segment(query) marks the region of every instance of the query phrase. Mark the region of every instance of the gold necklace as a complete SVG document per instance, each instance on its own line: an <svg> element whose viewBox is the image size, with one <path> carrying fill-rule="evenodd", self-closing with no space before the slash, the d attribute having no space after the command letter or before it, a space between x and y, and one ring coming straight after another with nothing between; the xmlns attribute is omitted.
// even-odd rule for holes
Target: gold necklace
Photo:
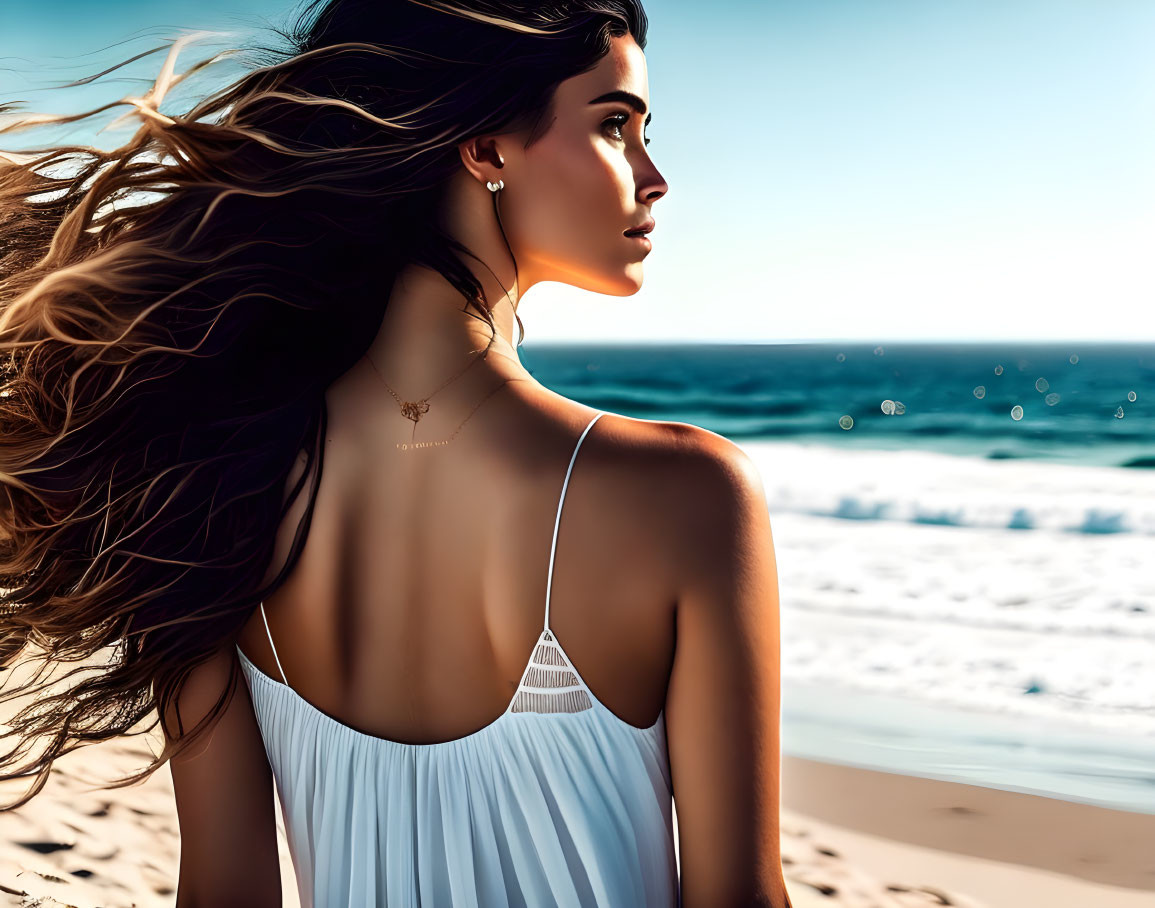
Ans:
<svg viewBox="0 0 1155 908"><path fill-rule="evenodd" d="M370 357L366 354L366 358L382 382L401 407L402 414L414 422L414 427L424 413L429 409L428 400L451 382L460 376L479 360L484 358L492 346L495 335L490 338L487 347L474 357L472 361L465 367L424 398L414 401L404 401L397 395L384 379Z"/></svg>
<svg viewBox="0 0 1155 908"><path fill-rule="evenodd" d="M413 421L413 434L415 435L416 424L429 409L429 400L450 383L460 377L473 365L478 361L485 358L493 345L496 333L490 339L486 347L476 355L470 363L456 374L448 379L426 397L413 401L406 401L399 397L383 377L369 355L365 357L381 381L400 406L402 414ZM395 446L403 450L440 446L449 443L475 411L490 396L502 387L504 383L497 386L476 405L448 438L438 442L427 442L417 443L411 435L411 443L396 443Z"/></svg>
<svg viewBox="0 0 1155 908"><path fill-rule="evenodd" d="M457 434L478 408L495 393L506 385L512 382L527 381L527 379L506 379L485 395L479 403L474 406L462 422L449 437L440 441L424 442L395 443L396 448L402 450L411 450L442 446L448 444Z"/></svg>
<svg viewBox="0 0 1155 908"><path fill-rule="evenodd" d="M429 410L428 400L450 383L458 378L479 360L485 357L493 343L493 337L491 337L487 347L474 357L469 364L456 374L448 379L440 386L424 398L413 401L403 401L385 380L367 353L365 357L378 377L401 407L402 415L414 422L414 430L419 419Z"/></svg>

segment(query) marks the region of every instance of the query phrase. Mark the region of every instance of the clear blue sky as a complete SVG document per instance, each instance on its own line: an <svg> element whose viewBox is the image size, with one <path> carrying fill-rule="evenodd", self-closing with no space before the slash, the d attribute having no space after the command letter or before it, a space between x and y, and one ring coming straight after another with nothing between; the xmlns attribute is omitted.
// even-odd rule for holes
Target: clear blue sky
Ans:
<svg viewBox="0 0 1155 908"><path fill-rule="evenodd" d="M687 340L1106 339L1155 341L1155 2L1147 0L752 0L650 0L648 62L653 116L650 151L671 187L653 209L658 223L643 289L631 298L610 298L551 283L533 288L519 309L531 340ZM99 83L53 102L28 87L89 74L180 29L246 30L267 16L277 22L294 4L269 0L44 0L21 5L0 31L0 98L27 98L31 110L94 105L142 88L126 82ZM162 63L158 53L130 71L139 77ZM177 67L204 52L187 50Z"/></svg>

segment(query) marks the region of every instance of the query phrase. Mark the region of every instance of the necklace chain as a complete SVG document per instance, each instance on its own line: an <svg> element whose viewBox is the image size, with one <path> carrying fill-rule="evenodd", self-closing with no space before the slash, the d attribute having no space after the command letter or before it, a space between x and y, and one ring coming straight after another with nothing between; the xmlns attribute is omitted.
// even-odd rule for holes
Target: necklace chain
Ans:
<svg viewBox="0 0 1155 908"><path fill-rule="evenodd" d="M493 343L492 336L485 349L481 351L460 371L448 379L426 397L413 401L403 401L385 380L370 356L365 355L369 363L389 392L400 405L403 415L412 420L415 424L429 408L428 403L429 399L461 375L487 354Z"/></svg>
<svg viewBox="0 0 1155 908"><path fill-rule="evenodd" d="M478 408L496 392L510 383L515 382L526 381L526 379L506 379L496 386L481 399L472 409L449 437L440 441L426 442L394 443L396 448L402 450L412 450L443 446L449 443L457 434Z"/></svg>
<svg viewBox="0 0 1155 908"><path fill-rule="evenodd" d="M462 369L457 374L452 376L425 397L414 401L407 401L400 398L383 377L370 356L365 357L382 383L400 406L402 414L413 422L413 434L415 435L416 424L429 409L429 400L450 383L460 377L478 361L485 358L493 344L495 337L491 336L489 343ZM510 381L523 379L512 379L499 384L487 394L469 413L448 438L438 442L417 442L411 437L410 443L395 443L397 448L403 450L442 446L449 443L457 434L477 409L494 393Z"/></svg>

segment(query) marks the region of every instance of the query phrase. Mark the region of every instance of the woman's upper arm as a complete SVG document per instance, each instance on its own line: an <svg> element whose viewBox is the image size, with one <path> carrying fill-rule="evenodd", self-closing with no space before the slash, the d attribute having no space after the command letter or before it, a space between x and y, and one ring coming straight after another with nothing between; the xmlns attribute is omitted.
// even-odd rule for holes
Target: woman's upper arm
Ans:
<svg viewBox="0 0 1155 908"><path fill-rule="evenodd" d="M768 509L758 468L742 449L722 437L699 430L696 453L683 464L679 554L683 573L677 605L675 654L665 709L667 739L678 822L683 908L788 907L782 871L779 836L780 773L780 653L778 580Z"/></svg>
<svg viewBox="0 0 1155 908"><path fill-rule="evenodd" d="M208 738L203 736L186 751L170 760L180 831L180 866L176 908L228 908L234 906L281 908L282 899L272 776L247 686L240 676L231 699ZM186 732L208 713L228 683L231 662L238 660L231 644L190 673L176 703Z"/></svg>

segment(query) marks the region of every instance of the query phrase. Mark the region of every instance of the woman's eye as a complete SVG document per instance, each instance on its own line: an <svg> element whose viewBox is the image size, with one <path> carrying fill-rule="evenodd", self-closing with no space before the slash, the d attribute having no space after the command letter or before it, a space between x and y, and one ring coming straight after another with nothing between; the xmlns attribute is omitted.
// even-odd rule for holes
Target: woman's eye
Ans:
<svg viewBox="0 0 1155 908"><path fill-rule="evenodd" d="M628 122L629 116L622 114L605 121L609 128L617 132L619 140L624 141L620 131L623 126ZM644 137L644 144L648 146L650 143L650 139Z"/></svg>

